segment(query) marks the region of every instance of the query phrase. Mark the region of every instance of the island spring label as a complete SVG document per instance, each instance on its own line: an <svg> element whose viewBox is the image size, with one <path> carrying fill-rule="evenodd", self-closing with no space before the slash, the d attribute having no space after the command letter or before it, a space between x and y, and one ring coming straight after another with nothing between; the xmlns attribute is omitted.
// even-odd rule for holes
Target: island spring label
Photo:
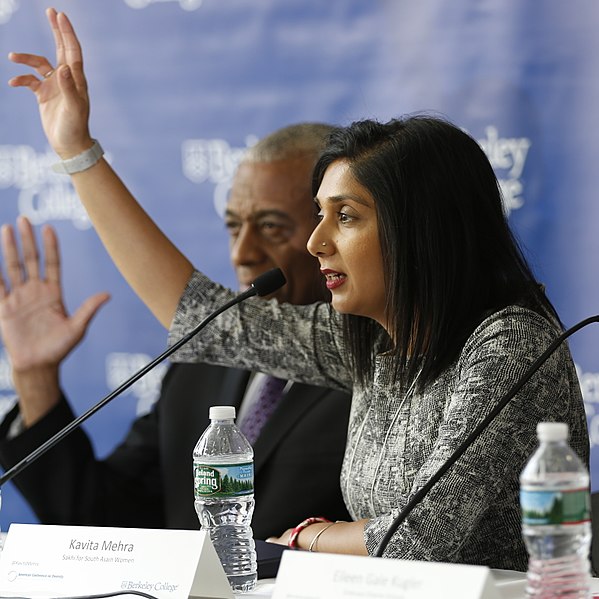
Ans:
<svg viewBox="0 0 599 599"><path fill-rule="evenodd" d="M194 464L194 491L196 497L232 497L241 496L253 493L254 489L254 474L253 463L249 463L228 465L224 464L214 465Z"/></svg>
<svg viewBox="0 0 599 599"><path fill-rule="evenodd" d="M522 518L523 524L532 526L541 525L579 524L590 520L590 503L589 492L587 488L567 490L540 490L533 488L522 488L520 492L520 500L522 511Z"/></svg>

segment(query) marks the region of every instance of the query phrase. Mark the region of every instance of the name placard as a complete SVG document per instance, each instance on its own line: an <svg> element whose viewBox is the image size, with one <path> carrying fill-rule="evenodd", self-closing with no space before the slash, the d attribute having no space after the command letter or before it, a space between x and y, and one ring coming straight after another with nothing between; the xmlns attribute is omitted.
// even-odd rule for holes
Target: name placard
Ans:
<svg viewBox="0 0 599 599"><path fill-rule="evenodd" d="M446 599L499 599L500 595L495 585L490 569L486 567L356 556L287 551L283 553L272 599L290 599L300 597L304 599L351 599L430 599L437 596Z"/></svg>
<svg viewBox="0 0 599 599"><path fill-rule="evenodd" d="M18 524L11 524L0 558L0 595L20 596L70 596L130 590L142 591L162 599L186 599L190 597L213 599L234 599L229 583L208 535L202 531Z"/></svg>

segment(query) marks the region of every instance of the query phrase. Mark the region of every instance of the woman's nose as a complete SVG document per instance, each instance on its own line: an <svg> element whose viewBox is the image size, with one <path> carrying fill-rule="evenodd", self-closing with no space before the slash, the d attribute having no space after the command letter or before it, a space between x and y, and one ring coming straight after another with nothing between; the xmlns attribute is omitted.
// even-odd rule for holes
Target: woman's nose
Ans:
<svg viewBox="0 0 599 599"><path fill-rule="evenodd" d="M307 249L313 256L317 257L327 253L330 251L330 242L326 241L324 233L320 223L314 230L307 243Z"/></svg>

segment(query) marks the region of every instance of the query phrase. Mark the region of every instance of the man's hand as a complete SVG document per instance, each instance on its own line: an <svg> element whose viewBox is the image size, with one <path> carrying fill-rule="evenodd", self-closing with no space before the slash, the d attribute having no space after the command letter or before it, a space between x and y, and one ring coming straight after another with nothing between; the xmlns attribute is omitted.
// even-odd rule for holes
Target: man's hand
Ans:
<svg viewBox="0 0 599 599"><path fill-rule="evenodd" d="M47 412L59 400L58 369L61 362L82 339L92 318L109 297L108 293L99 293L87 299L71 317L67 314L64 306L61 287L60 258L56 234L52 227L46 225L42 230L44 258L40 257L32 226L26 218L20 216L18 223L22 255L19 251L14 230L10 225L3 225L1 231L1 244L3 268L6 279L0 274L0 333L10 359L15 385L20 396L21 410L26 425L31 424Z"/></svg>

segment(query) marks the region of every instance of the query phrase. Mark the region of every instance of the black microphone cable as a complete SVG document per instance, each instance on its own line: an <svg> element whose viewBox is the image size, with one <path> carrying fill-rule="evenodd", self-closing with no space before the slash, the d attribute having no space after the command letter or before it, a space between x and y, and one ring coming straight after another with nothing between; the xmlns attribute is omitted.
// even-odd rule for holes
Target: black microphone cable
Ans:
<svg viewBox="0 0 599 599"><path fill-rule="evenodd" d="M280 268L275 268L257 277L248 289L225 304L212 313L187 334L138 371L128 379L84 413L58 432L3 474L0 478L0 487L10 480L53 447L90 417L142 377L148 372L186 343L199 332L218 315L235 305L253 296L268 296L287 282Z"/></svg>
<svg viewBox="0 0 599 599"><path fill-rule="evenodd" d="M374 553L374 557L382 557L385 550L391 539L401 524L428 493L436 483L453 465L488 426L493 420L564 340L579 330L590 324L599 322L599 315L595 315L580 322L568 329L557 337L547 348L529 367L523 375L501 399L493 409L455 450L452 454L430 479L419 489L393 521Z"/></svg>

